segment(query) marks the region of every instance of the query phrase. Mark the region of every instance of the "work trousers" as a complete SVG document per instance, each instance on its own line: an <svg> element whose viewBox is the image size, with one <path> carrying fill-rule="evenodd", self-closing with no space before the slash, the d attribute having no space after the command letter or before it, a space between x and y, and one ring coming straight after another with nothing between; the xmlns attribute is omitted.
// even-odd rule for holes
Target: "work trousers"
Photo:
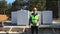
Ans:
<svg viewBox="0 0 60 34"><path fill-rule="evenodd" d="M31 26L31 34L35 34L34 33L35 30L36 34L38 34L38 26Z"/></svg>

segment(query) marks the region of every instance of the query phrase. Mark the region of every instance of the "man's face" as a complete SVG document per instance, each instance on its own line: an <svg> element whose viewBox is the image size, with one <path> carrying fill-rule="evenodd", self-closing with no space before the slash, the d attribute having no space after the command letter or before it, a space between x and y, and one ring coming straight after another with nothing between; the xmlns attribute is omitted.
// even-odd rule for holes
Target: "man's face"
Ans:
<svg viewBox="0 0 60 34"><path fill-rule="evenodd" d="M38 12L34 10L33 13L36 14Z"/></svg>

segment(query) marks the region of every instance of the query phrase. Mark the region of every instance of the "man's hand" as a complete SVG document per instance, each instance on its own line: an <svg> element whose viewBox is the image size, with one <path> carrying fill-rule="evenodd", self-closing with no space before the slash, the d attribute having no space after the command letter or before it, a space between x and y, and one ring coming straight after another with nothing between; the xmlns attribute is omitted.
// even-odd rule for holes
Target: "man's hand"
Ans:
<svg viewBox="0 0 60 34"><path fill-rule="evenodd" d="M34 23L33 26L36 26L37 24L38 23Z"/></svg>
<svg viewBox="0 0 60 34"><path fill-rule="evenodd" d="M36 26L39 26L39 23L35 23L32 25Z"/></svg>

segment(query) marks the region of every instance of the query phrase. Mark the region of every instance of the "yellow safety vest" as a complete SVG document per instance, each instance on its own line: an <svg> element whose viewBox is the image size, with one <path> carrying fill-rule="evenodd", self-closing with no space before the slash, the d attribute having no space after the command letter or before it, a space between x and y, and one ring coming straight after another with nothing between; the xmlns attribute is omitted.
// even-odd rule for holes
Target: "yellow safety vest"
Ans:
<svg viewBox="0 0 60 34"><path fill-rule="evenodd" d="M39 15L40 14L35 15L35 16L31 14L30 16L32 20L31 19L32 23L30 24L32 27L35 22L37 24L38 23Z"/></svg>

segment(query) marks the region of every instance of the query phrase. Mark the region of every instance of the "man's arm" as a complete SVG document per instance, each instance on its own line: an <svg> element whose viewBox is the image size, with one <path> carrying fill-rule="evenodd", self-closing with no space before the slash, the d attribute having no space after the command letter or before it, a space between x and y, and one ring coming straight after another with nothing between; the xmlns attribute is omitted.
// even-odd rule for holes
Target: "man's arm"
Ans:
<svg viewBox="0 0 60 34"><path fill-rule="evenodd" d="M32 20L30 16L29 21L29 26L31 24L31 20Z"/></svg>

